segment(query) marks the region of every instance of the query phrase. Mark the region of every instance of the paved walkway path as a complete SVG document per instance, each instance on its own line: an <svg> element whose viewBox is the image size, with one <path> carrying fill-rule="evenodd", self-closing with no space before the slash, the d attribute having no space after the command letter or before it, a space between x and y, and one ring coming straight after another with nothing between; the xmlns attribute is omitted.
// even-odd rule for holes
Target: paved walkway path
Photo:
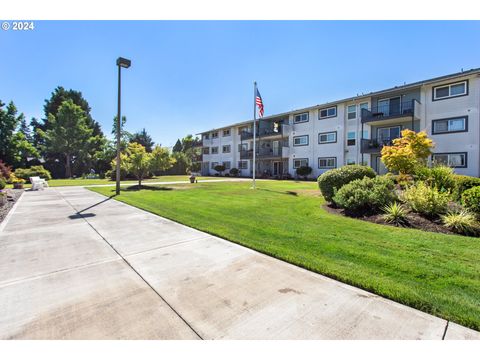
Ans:
<svg viewBox="0 0 480 360"><path fill-rule="evenodd" d="M479 333L264 255L105 197L80 187L72 187L33 192L25 192L0 230L0 339L244 339L433 339L480 338Z"/></svg>

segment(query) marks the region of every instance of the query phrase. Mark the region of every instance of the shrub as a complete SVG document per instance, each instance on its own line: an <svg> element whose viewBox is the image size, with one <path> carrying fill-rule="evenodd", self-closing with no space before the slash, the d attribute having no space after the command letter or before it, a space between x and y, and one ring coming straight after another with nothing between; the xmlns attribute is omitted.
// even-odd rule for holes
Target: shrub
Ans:
<svg viewBox="0 0 480 360"><path fill-rule="evenodd" d="M318 184L321 192L324 198L328 201L333 201L333 197L336 190L338 190L343 186L349 183L354 180L358 179L362 179L365 177L374 178L376 175L372 168L367 166L357 165L349 165L338 168L330 170L326 172L319 176L318 180Z"/></svg>
<svg viewBox="0 0 480 360"><path fill-rule="evenodd" d="M354 180L340 188L335 194L333 199L336 204L345 209L347 213L358 214L368 212L376 212L383 207L397 199L394 189L394 184L392 180L386 177L379 176L374 178L365 177L361 179Z"/></svg>
<svg viewBox="0 0 480 360"><path fill-rule="evenodd" d="M225 166L223 165L216 165L214 168L214 170L221 174L224 170L225 172Z"/></svg>
<svg viewBox="0 0 480 360"><path fill-rule="evenodd" d="M461 197L462 203L467 209L477 214L478 215L480 215L480 186L476 186L464 191Z"/></svg>
<svg viewBox="0 0 480 360"><path fill-rule="evenodd" d="M0 190L4 189L6 187L6 183L5 179L4 179L0 177Z"/></svg>
<svg viewBox="0 0 480 360"><path fill-rule="evenodd" d="M442 221L445 226L454 232L461 234L468 235L475 235L479 234L479 225L476 220L474 215L466 210L461 211L456 213L449 213L446 215L442 216Z"/></svg>
<svg viewBox="0 0 480 360"><path fill-rule="evenodd" d="M309 174L310 175L312 171L312 168L308 166L302 166L296 169L296 173L299 177L300 176L304 177L305 180Z"/></svg>
<svg viewBox="0 0 480 360"><path fill-rule="evenodd" d="M435 187L442 192L448 192L452 193L455 191L456 183L454 174L453 169L447 166L443 165L438 165L431 168L426 167L422 167L418 168L415 174L417 179L425 182L429 187Z"/></svg>
<svg viewBox="0 0 480 360"><path fill-rule="evenodd" d="M240 170L236 168L232 168L232 170L231 168L229 172L230 174L230 175L234 176L238 176L240 172Z"/></svg>
<svg viewBox="0 0 480 360"><path fill-rule="evenodd" d="M432 218L445 213L448 207L448 203L450 199L450 194L447 192L441 192L436 188L429 187L423 182L419 181L414 185L407 187L403 194L403 200L411 207L413 211L426 216Z"/></svg>
<svg viewBox="0 0 480 360"><path fill-rule="evenodd" d="M408 226L407 212L406 208L401 204L396 201L387 205L382 208L384 214L382 217L384 221L390 224L397 226Z"/></svg>
<svg viewBox="0 0 480 360"><path fill-rule="evenodd" d="M454 178L456 183L455 190L454 194L456 199L460 200L463 193L463 192L471 188L478 186L480 186L480 178L462 175L455 175Z"/></svg>
<svg viewBox="0 0 480 360"><path fill-rule="evenodd" d="M6 165L1 159L0 161L0 177L5 179L9 179L11 175L11 167Z"/></svg>
<svg viewBox="0 0 480 360"><path fill-rule="evenodd" d="M23 169L24 168L19 168L15 170L15 176L19 178L21 178L27 181L29 181L30 176L31 177L38 176L44 179L49 180L51 179L51 175L50 172L40 165L36 166L33 166L29 168Z"/></svg>

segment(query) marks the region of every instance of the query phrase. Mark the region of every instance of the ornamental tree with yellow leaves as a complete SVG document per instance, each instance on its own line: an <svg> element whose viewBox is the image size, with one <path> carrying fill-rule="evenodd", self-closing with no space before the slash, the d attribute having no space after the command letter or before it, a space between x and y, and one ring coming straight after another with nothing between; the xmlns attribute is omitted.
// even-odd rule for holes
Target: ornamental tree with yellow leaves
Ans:
<svg viewBox="0 0 480 360"><path fill-rule="evenodd" d="M417 132L407 129L406 129L401 132L401 137L393 140L392 145L390 146L384 146L381 151L381 159L389 171L403 175L409 175L414 173L415 169L421 166L425 166L428 158L432 153L431 150L434 146L433 140L429 139L425 131Z"/></svg>

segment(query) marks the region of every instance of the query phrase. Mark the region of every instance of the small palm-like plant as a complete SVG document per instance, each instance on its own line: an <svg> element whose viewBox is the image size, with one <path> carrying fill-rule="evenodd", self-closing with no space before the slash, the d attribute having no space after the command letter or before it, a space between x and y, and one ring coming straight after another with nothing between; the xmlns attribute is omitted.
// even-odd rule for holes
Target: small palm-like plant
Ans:
<svg viewBox="0 0 480 360"><path fill-rule="evenodd" d="M480 234L480 226L476 220L475 215L466 210L463 210L458 212L452 212L448 213L442 217L443 224L452 231L461 234L474 236Z"/></svg>
<svg viewBox="0 0 480 360"><path fill-rule="evenodd" d="M408 226L407 212L406 208L401 204L397 202L392 203L387 205L382 208L384 213L382 217L384 221L390 224L397 226Z"/></svg>

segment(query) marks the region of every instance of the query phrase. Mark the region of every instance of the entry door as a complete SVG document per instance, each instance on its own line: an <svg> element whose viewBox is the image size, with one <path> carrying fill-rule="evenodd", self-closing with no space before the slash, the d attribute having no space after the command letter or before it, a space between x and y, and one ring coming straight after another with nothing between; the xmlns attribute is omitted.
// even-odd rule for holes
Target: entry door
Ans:
<svg viewBox="0 0 480 360"><path fill-rule="evenodd" d="M273 162L273 174L274 176L281 175L283 172L283 164L280 160L279 162Z"/></svg>
<svg viewBox="0 0 480 360"><path fill-rule="evenodd" d="M279 145L279 141L277 140L272 142L273 156L280 156Z"/></svg>
<svg viewBox="0 0 480 360"><path fill-rule="evenodd" d="M395 98L383 99L379 100L377 104L378 108L378 112L384 113L383 114L383 116L389 116L396 115L400 114L401 106L401 98L399 97L393 97Z"/></svg>
<svg viewBox="0 0 480 360"><path fill-rule="evenodd" d="M383 175L387 173L388 173L388 169L387 169L382 161L380 156L376 157L376 164L377 172L379 175Z"/></svg>

